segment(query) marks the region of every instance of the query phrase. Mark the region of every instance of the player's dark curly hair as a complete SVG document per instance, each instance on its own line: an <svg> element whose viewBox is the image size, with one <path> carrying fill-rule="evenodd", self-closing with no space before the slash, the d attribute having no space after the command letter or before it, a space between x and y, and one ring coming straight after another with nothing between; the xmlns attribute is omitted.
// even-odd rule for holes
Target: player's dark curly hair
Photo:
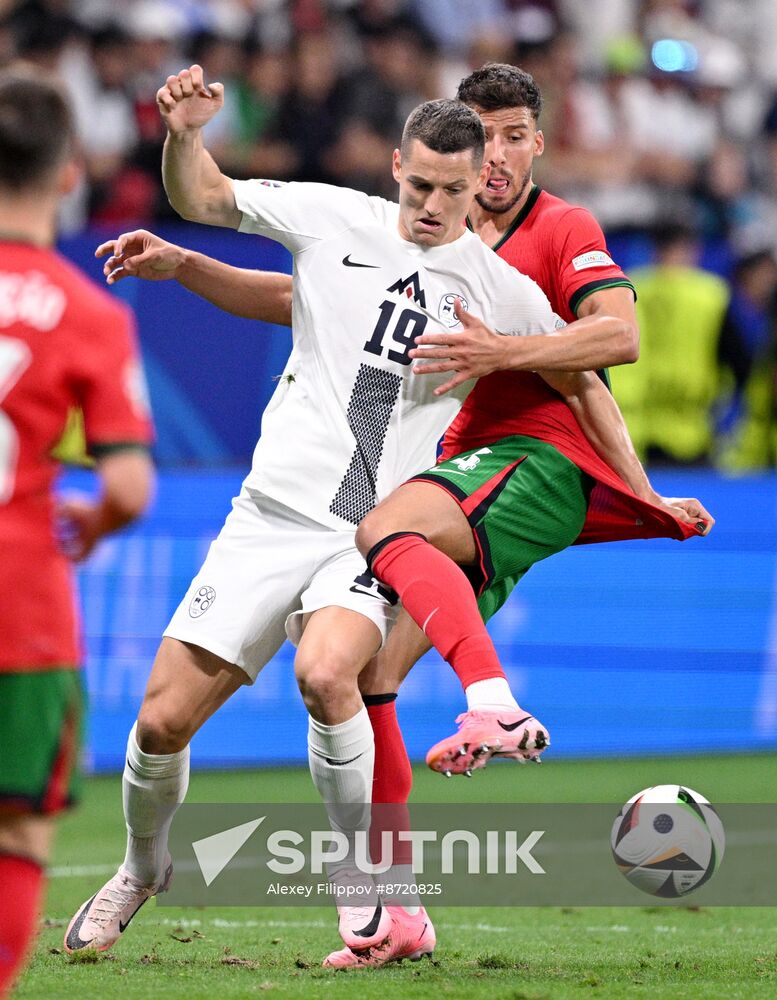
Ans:
<svg viewBox="0 0 777 1000"><path fill-rule="evenodd" d="M531 75L517 67L509 64L495 63L487 63L462 80L458 87L457 96L458 100L484 111L494 111L506 108L527 107L536 123L541 111L542 101L540 91Z"/></svg>
<svg viewBox="0 0 777 1000"><path fill-rule="evenodd" d="M469 107L460 101L440 99L426 102L413 110L407 120L403 131L401 149L404 156L411 141L417 139L433 151L441 153L450 153L472 150L473 159L479 166L482 161L485 145L485 131L479 116Z"/></svg>
<svg viewBox="0 0 777 1000"><path fill-rule="evenodd" d="M0 73L0 187L10 191L17 191L45 183L65 158L71 148L73 129L71 110L62 94L63 85L49 80L38 79L19 71Z"/></svg>

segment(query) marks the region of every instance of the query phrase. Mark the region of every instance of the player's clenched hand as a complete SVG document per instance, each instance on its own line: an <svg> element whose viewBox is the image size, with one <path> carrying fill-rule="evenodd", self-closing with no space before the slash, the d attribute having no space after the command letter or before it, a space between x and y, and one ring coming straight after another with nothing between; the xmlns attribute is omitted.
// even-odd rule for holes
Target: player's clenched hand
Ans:
<svg viewBox="0 0 777 1000"><path fill-rule="evenodd" d="M423 359L424 363L415 365L413 371L418 374L457 372L454 376L435 390L435 395L441 395L468 380L486 375L504 366L508 338L496 334L479 319L465 310L457 298L453 308L464 329L460 332L423 334L415 339L417 347L409 352L412 359ZM439 359L431 362L427 359Z"/></svg>
<svg viewBox="0 0 777 1000"><path fill-rule="evenodd" d="M186 252L183 248L176 246L145 230L139 230L123 234L116 239L105 242L96 249L95 256L99 258L111 254L102 267L108 284L112 284L128 275L151 280L164 280L175 278L178 270L185 263Z"/></svg>
<svg viewBox="0 0 777 1000"><path fill-rule="evenodd" d="M170 134L176 134L201 128L220 110L224 101L224 86L219 83L212 83L207 87L204 82L203 71L199 65L195 64L188 69L181 70L178 74L168 77L164 85L156 94L157 106Z"/></svg>
<svg viewBox="0 0 777 1000"><path fill-rule="evenodd" d="M100 504L85 496L72 494L58 498L56 512L56 527L59 546L68 558L75 562L80 562L88 556L104 532L102 526Z"/></svg>
<svg viewBox="0 0 777 1000"><path fill-rule="evenodd" d="M665 509L682 522L694 525L701 535L709 534L716 521L697 498L668 498L657 495L651 500L655 505Z"/></svg>

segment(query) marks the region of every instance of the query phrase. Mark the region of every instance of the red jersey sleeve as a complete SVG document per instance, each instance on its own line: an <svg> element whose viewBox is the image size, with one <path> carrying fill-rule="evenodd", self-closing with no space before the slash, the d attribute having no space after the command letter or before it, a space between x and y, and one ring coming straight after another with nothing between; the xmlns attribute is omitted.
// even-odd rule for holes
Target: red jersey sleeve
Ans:
<svg viewBox="0 0 777 1000"><path fill-rule="evenodd" d="M153 435L147 389L139 352L134 322L131 312L116 300L104 298L93 315L93 320L84 331L86 339L82 353L83 361L78 381L78 401L83 411L87 448L90 454L98 455L102 450L125 445L149 445L152 441Z"/></svg>
<svg viewBox="0 0 777 1000"><path fill-rule="evenodd" d="M571 207L556 223L553 232L553 249L558 267L557 278L561 295L574 316L581 302L590 294L601 288L617 286L624 286L634 290L632 283L610 256L602 230L594 218L585 208Z"/></svg>

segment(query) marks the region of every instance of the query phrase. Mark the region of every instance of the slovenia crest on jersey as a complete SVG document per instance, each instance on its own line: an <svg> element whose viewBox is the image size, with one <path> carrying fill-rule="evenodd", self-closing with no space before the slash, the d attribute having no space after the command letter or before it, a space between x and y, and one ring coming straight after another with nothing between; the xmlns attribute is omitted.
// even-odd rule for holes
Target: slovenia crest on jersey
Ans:
<svg viewBox="0 0 777 1000"><path fill-rule="evenodd" d="M459 293L453 292L448 292L441 297L438 309L438 317L441 322L449 328L453 328L461 324L456 315L454 309L455 303L458 298L462 307L465 311L469 310L468 300Z"/></svg>

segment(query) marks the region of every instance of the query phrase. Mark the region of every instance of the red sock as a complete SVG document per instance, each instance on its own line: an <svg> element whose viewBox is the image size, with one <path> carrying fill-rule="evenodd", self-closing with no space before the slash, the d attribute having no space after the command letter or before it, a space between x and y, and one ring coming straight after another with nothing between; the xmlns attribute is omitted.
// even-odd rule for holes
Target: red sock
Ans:
<svg viewBox="0 0 777 1000"><path fill-rule="evenodd" d="M375 758L372 803L407 803L412 786L412 769L399 725L396 710L396 695L365 695L364 700L373 730L375 742Z"/></svg>
<svg viewBox="0 0 777 1000"><path fill-rule="evenodd" d="M40 901L44 885L43 870L39 865L29 859L10 855L0 855L0 885L2 889L2 904L0 908L0 998L8 996L36 933Z"/></svg>
<svg viewBox="0 0 777 1000"><path fill-rule="evenodd" d="M396 710L396 695L366 695L364 699L372 726L375 740L375 757L372 801L374 805L389 803L373 811L373 821L370 831L370 852L374 863L379 863L381 858L381 835L384 830L400 831L410 829L409 814L406 804L412 787L412 769L399 725ZM393 846L394 864L410 864L412 844L395 838Z"/></svg>
<svg viewBox="0 0 777 1000"><path fill-rule="evenodd" d="M477 681L498 677L505 677L492 642L481 619L472 586L460 568L449 558L417 534L404 533L393 536L376 546L377 554L371 557L370 566L373 573L397 592L405 609L457 674L464 688Z"/></svg>

